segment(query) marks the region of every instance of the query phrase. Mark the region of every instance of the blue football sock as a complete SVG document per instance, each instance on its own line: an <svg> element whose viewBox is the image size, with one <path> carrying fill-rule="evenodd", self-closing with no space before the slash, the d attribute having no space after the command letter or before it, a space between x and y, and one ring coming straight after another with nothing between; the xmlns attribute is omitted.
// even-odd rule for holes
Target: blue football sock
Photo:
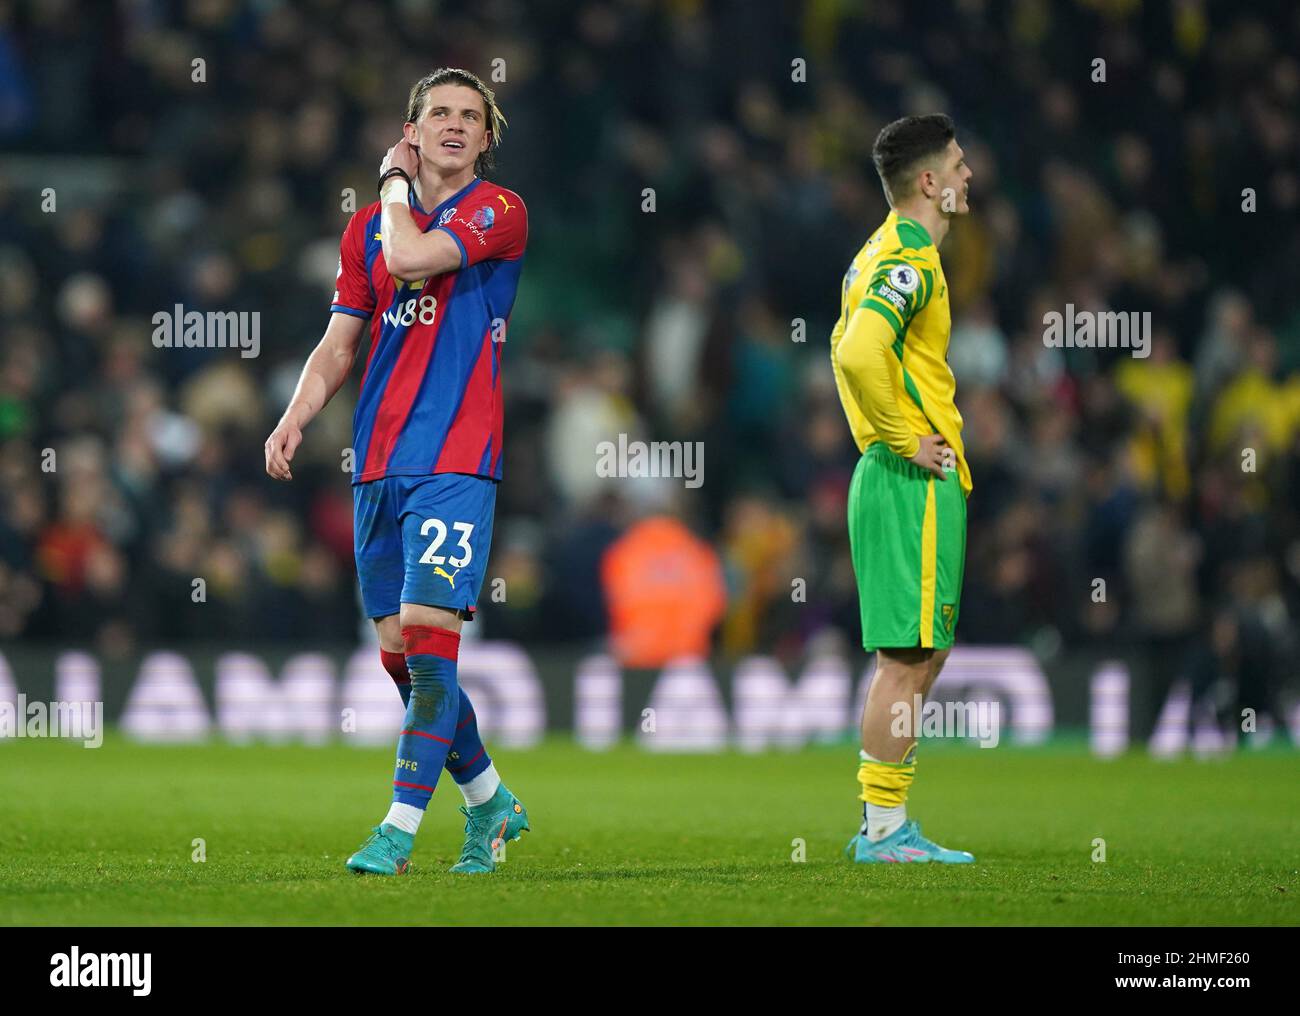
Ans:
<svg viewBox="0 0 1300 1016"><path fill-rule="evenodd" d="M460 689L459 712L454 739L447 758L446 767L456 784L465 784L485 771L492 762L480 737L473 705L465 691Z"/></svg>
<svg viewBox="0 0 1300 1016"><path fill-rule="evenodd" d="M406 660L411 680L411 694L397 748L393 802L426 808L452 745L459 711L459 690L456 673L459 639L459 633L431 626L409 626L402 629Z"/></svg>
<svg viewBox="0 0 1300 1016"><path fill-rule="evenodd" d="M411 691L410 676L404 653L396 652L389 652L381 648L380 653L382 664L393 680L401 698L404 707L409 705Z"/></svg>

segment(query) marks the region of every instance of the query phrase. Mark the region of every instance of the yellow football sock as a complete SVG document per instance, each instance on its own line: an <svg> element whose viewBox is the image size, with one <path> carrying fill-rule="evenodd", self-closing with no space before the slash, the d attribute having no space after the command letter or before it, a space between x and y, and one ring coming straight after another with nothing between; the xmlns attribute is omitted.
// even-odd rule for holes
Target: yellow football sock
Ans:
<svg viewBox="0 0 1300 1016"><path fill-rule="evenodd" d="M915 774L915 758L917 743L913 742L901 762L892 763L876 760L864 751L860 753L860 764L857 779L863 788L859 799L871 805L888 808L904 805Z"/></svg>

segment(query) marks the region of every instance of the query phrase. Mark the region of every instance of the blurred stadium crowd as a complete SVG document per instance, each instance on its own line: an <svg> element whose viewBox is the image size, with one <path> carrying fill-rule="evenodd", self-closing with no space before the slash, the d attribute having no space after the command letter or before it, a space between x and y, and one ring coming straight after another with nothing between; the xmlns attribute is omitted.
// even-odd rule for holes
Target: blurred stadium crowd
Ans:
<svg viewBox="0 0 1300 1016"><path fill-rule="evenodd" d="M509 122L495 176L528 202L532 238L506 349L506 448L491 575L505 579L506 599L480 615L480 634L554 641L602 638L621 580L688 615L700 604L693 570L600 567L606 551L647 520L705 542L723 587L706 593L714 646L731 655L761 648L794 658L815 639L859 637L843 510L856 453L834 392L827 345L847 261L888 211L868 156L878 128L905 112L949 111L974 171L971 216L955 226L942 252L955 316L950 350L974 477L960 640L1029 643L1048 657L1064 646L1115 647L1147 656L1163 681L1182 668L1205 690L1234 677L1268 698L1292 674L1300 593L1300 61L1300 16L1295 5L1126 2L770 3L627 0L387 4L132 0L84 5L0 3L0 638L84 642L111 654L184 638L282 640L359 638L348 478L340 468L358 376L306 433L289 486L266 478L261 448L327 318L348 187L365 206L384 150L398 138L407 88L431 67L447 63L492 76ZM597 478L594 445L617 437L704 442L704 486ZM260 311L262 354L154 348L151 316L179 302L188 310ZM1045 347L1043 313L1075 308L1152 311L1153 354ZM41 210L45 186L56 188L57 210ZM207 602L193 603L194 578L204 577Z"/></svg>

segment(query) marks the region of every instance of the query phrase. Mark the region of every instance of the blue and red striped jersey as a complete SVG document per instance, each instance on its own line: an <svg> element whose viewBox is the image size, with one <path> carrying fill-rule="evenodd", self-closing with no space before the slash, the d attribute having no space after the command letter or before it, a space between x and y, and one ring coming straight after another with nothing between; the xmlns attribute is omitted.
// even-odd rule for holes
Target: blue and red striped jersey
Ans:
<svg viewBox="0 0 1300 1016"><path fill-rule="evenodd" d="M371 343L354 418L354 484L389 476L463 473L498 480L502 477L503 400L500 380L501 350L520 275L527 239L527 211L518 194L476 177L469 185L427 213L411 191L410 208L422 230L445 229L461 249L461 268L432 278L406 282L388 275L381 246L381 205L378 201L352 215L341 240L339 271L331 311L369 319Z"/></svg>

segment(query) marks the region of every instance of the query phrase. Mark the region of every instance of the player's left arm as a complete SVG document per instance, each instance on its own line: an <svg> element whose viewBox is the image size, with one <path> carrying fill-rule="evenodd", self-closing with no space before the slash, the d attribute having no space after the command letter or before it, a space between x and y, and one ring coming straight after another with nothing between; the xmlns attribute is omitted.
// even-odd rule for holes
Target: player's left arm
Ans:
<svg viewBox="0 0 1300 1016"><path fill-rule="evenodd" d="M415 222L409 207L410 184L400 176L394 175L383 182L380 190L381 212L380 237L385 264L389 274L405 281L432 277L460 268L460 253L453 240L435 231L424 233ZM404 139L388 150L380 168L381 177L391 169L401 169L411 181L417 176L419 166L417 150Z"/></svg>
<svg viewBox="0 0 1300 1016"><path fill-rule="evenodd" d="M891 347L896 337L894 325L864 300L862 305L855 311L841 340L835 348L838 363L848 381L860 409L875 431L896 454L909 459L919 451L920 439L913 433L898 408Z"/></svg>
<svg viewBox="0 0 1300 1016"><path fill-rule="evenodd" d="M913 318L928 303L933 280L925 260L903 254L877 270L835 349L835 355L861 410L879 436L897 454L926 468L943 479L940 463L943 441L940 435L914 435L897 405L902 393L901 351L895 354Z"/></svg>
<svg viewBox="0 0 1300 1016"><path fill-rule="evenodd" d="M381 192L381 241L386 267L391 275L404 280L429 278L486 260L521 257L526 242L527 226L526 211L517 197L513 202L499 194L494 198L470 199L451 220L425 232L415 223L408 204L409 186L401 177L395 176L385 182ZM413 177L418 168L418 159L413 148L404 140L390 150L381 167L381 175L393 166L405 170ZM474 214L486 204L492 208L492 221L489 226L475 221Z"/></svg>

